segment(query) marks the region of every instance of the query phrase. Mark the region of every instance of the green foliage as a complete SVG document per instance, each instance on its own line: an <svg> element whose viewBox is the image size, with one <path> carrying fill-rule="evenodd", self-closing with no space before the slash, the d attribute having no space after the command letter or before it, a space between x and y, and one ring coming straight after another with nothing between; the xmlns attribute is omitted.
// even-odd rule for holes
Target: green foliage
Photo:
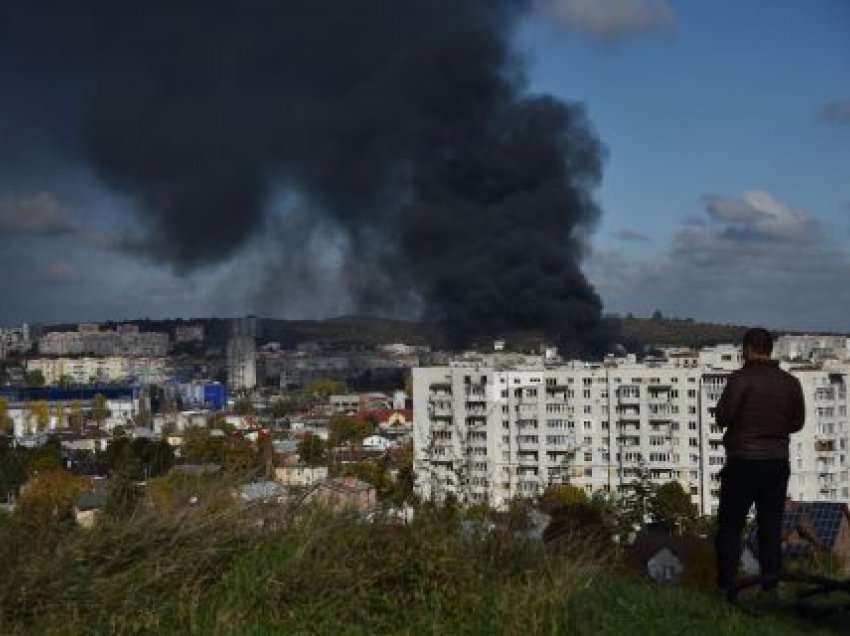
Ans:
<svg viewBox="0 0 850 636"><path fill-rule="evenodd" d="M106 397L99 393L93 397L91 405L91 415L99 428L103 423L109 416L109 412Z"/></svg>
<svg viewBox="0 0 850 636"><path fill-rule="evenodd" d="M139 481L165 474L174 465L174 454L172 448L165 440L159 441L154 441L144 438L138 438L131 440L125 436L112 441L107 448L104 456L111 475L121 474L132 480Z"/></svg>
<svg viewBox="0 0 850 636"><path fill-rule="evenodd" d="M628 339L638 341L647 345L685 347L697 348L727 342L739 342L748 327L741 326L694 322L688 319L678 320L659 316L651 319L628 317L622 320L623 335Z"/></svg>
<svg viewBox="0 0 850 636"><path fill-rule="evenodd" d="M360 444L373 430L373 426L363 418L338 414L333 416L328 423L329 436L328 445L332 448L344 445L355 446Z"/></svg>
<svg viewBox="0 0 850 636"><path fill-rule="evenodd" d="M234 405L234 413L241 416L247 416L255 414L255 410L252 401L248 398L243 398L237 399Z"/></svg>
<svg viewBox="0 0 850 636"><path fill-rule="evenodd" d="M26 461L26 468L28 475L34 475L41 471L44 471L62 468L62 451L60 441L54 437L50 437L45 444L29 450Z"/></svg>
<svg viewBox="0 0 850 636"><path fill-rule="evenodd" d="M297 452L301 462L309 466L321 466L326 464L327 460L327 451L325 442L319 436L308 434L298 443Z"/></svg>
<svg viewBox="0 0 850 636"><path fill-rule="evenodd" d="M781 614L754 616L714 595L686 587L656 586L621 576L607 576L571 597L568 604L568 634L603 636L620 636L624 634L643 634L655 636L678 636L685 634L696 636L757 636L764 633L773 636L796 636L802 633L823 636L843 633L840 619L829 624L823 620L807 624L796 617Z"/></svg>
<svg viewBox="0 0 850 636"><path fill-rule="evenodd" d="M59 379L58 383L60 387L64 388L68 388L73 386L76 384L72 376L67 375L63 374Z"/></svg>
<svg viewBox="0 0 850 636"><path fill-rule="evenodd" d="M13 432L13 421L11 417L8 413L8 401L4 398L0 396L0 435L11 435Z"/></svg>
<svg viewBox="0 0 850 636"><path fill-rule="evenodd" d="M32 371L27 371L25 374L25 381L27 386L32 388L43 387L45 384L45 378L41 370L37 369Z"/></svg>
<svg viewBox="0 0 850 636"><path fill-rule="evenodd" d="M0 448L0 501L5 502L9 497L17 495L18 490L27 478L27 469L31 452L28 448L18 447L13 448L3 444Z"/></svg>
<svg viewBox="0 0 850 636"><path fill-rule="evenodd" d="M543 495L542 500L547 503L563 505L573 505L588 504L589 500L584 490L577 486L570 484L562 484L560 485L554 485L547 488Z"/></svg>
<svg viewBox="0 0 850 636"><path fill-rule="evenodd" d="M343 394L348 392L348 388L345 382L326 378L316 378L308 383L304 390L308 393L325 399L331 395L338 394Z"/></svg>
<svg viewBox="0 0 850 636"><path fill-rule="evenodd" d="M696 507L692 504L689 496L678 481L672 481L658 487L649 501L649 510L655 521L663 522L682 529L690 528L697 518Z"/></svg>
<svg viewBox="0 0 850 636"><path fill-rule="evenodd" d="M139 488L127 473L120 472L112 475L109 480L107 496L103 511L104 515L113 519L126 519L135 513L142 499L142 494Z"/></svg>
<svg viewBox="0 0 850 636"><path fill-rule="evenodd" d="M381 460L367 460L343 465L340 470L340 474L354 477L373 486L379 498L385 498L390 492L393 485L392 479L388 473L386 462Z"/></svg>
<svg viewBox="0 0 850 636"><path fill-rule="evenodd" d="M298 400L280 398L272 401L269 411L272 416L277 419L285 418L297 411L300 405Z"/></svg>
<svg viewBox="0 0 850 636"><path fill-rule="evenodd" d="M89 486L88 480L71 474L59 468L40 469L31 475L21 492L15 511L16 517L28 527L34 529L73 522L73 510L76 500Z"/></svg>
<svg viewBox="0 0 850 636"><path fill-rule="evenodd" d="M43 400L35 400L37 401L28 402L27 405L28 418L31 424L35 424L35 430L39 431L43 431L47 429L50 421L49 406L47 402Z"/></svg>
<svg viewBox="0 0 850 636"><path fill-rule="evenodd" d="M194 464L211 463L224 464L224 438L210 436L210 428L199 426L187 427L183 432L183 440L181 448L181 455L186 462Z"/></svg>
<svg viewBox="0 0 850 636"><path fill-rule="evenodd" d="M380 517L369 523L354 517L305 507L273 518L278 523L250 524L232 503L209 502L200 480L167 477L151 481L185 494L201 493L199 506L170 510L138 508L132 517L105 517L89 531L68 526L57 531L22 526L13 519L0 520L0 559L5 573L0 579L0 632L7 634L380 634L572 634L733 635L841 634L842 624L808 624L780 616L753 617L713 596L691 589L653 586L623 576L607 561L588 556L584 543L553 553L536 544L515 538L507 525L490 532L470 532L457 513L430 506L420 506L413 522L403 526Z"/></svg>
<svg viewBox="0 0 850 636"><path fill-rule="evenodd" d="M232 434L235 430L235 426L227 421L226 416L222 413L216 413L207 420L207 426L210 430L217 429L222 431L228 435Z"/></svg>
<svg viewBox="0 0 850 636"><path fill-rule="evenodd" d="M71 429L81 433L85 429L85 417L83 414L80 402L75 400L71 404L70 412L68 418L68 424Z"/></svg>
<svg viewBox="0 0 850 636"><path fill-rule="evenodd" d="M628 485L629 489L620 501L621 507L621 520L625 526L636 525L642 525L650 511L650 503L655 494L656 486L652 481L649 468L645 461L641 460L635 477Z"/></svg>

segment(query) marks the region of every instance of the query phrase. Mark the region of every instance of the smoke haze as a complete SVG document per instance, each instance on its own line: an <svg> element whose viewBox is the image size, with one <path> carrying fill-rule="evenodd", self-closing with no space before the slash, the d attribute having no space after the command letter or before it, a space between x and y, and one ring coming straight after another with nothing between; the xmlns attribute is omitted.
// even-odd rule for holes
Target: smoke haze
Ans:
<svg viewBox="0 0 850 636"><path fill-rule="evenodd" d="M91 167L105 186L131 196L141 231L122 240L122 249L186 273L232 259L251 239L265 232L275 237L276 253L257 275L265 295L287 293L289 280L328 281L312 233L332 233L340 247L344 287L356 310L370 313L419 314L423 319L443 323L455 345L516 330L539 329L578 350L597 347L604 339L600 300L580 269L587 235L600 215L591 194L600 179L604 151L580 106L526 92L522 59L511 49L512 33L531 5L520 0L266 1L49 2L10 0L1 9L0 55L23 76L43 81L20 86L4 113L17 131L9 145L31 143L34 136L68 159ZM271 192L296 191L308 212L295 225L278 222L269 211Z"/></svg>

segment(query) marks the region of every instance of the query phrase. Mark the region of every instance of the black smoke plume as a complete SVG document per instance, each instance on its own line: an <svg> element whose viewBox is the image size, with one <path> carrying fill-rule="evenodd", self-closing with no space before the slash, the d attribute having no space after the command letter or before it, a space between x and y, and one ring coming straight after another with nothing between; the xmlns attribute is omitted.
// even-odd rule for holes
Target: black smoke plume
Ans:
<svg viewBox="0 0 850 636"><path fill-rule="evenodd" d="M230 259L256 235L269 229L269 192L292 190L308 201L317 226L330 224L345 236L348 249L345 282L360 312L399 311L397 299L446 327L454 345L518 330L537 329L566 343L599 344L602 304L580 269L585 237L600 213L590 194L600 180L603 151L580 106L526 92L523 63L511 47L513 32L531 5L522 0L242 0L238 2L161 0L140 2L8 0L1 12L0 49L14 78L29 78L16 114L26 121L26 105L37 96L50 104L38 109L48 130L58 129L64 153L91 166L106 185L133 196L144 233L126 241L126 248L185 272ZM301 255L298 243L281 238L287 264L298 265Z"/></svg>

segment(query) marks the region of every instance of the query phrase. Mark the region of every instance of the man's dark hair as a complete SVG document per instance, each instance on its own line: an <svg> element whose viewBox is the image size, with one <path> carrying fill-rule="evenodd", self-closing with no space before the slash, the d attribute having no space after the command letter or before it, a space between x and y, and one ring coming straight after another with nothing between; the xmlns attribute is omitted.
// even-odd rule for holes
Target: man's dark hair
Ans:
<svg viewBox="0 0 850 636"><path fill-rule="evenodd" d="M766 329L760 328L752 328L747 331L743 338L743 347L745 351L748 349L754 353L762 355L770 356L773 349L773 339L771 335Z"/></svg>

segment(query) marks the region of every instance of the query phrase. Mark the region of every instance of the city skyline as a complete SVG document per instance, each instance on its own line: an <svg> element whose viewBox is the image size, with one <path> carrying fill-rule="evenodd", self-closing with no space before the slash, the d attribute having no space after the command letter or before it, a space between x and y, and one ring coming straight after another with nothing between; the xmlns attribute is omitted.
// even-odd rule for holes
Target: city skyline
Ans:
<svg viewBox="0 0 850 636"><path fill-rule="evenodd" d="M606 6L573 0L540 0L513 33L514 50L527 59L527 93L546 93L581 104L607 152L601 184L594 194L602 213L592 232L581 266L609 312L648 315L657 308L668 315L800 330L850 331L850 255L846 246L850 237L850 93L850 10L839 2L825 2L809 7L722 3L709 9L676 2L628 0ZM346 239L331 225L315 226L297 191L272 194L267 203L273 210L263 227L226 259L186 271L131 248L144 225L128 192L109 185L69 147L68 129L51 127L50 104L35 102L37 74L18 69L13 55L0 64L0 78L15 93L0 117L0 176L0 238L5 242L0 264L5 273L0 323L78 321L155 317L255 314L283 318L320 318L356 312L346 285ZM306 259L289 264L276 236L281 232L304 242ZM268 271L286 273L273 295L259 276ZM410 301L400 311L409 318L417 304Z"/></svg>

